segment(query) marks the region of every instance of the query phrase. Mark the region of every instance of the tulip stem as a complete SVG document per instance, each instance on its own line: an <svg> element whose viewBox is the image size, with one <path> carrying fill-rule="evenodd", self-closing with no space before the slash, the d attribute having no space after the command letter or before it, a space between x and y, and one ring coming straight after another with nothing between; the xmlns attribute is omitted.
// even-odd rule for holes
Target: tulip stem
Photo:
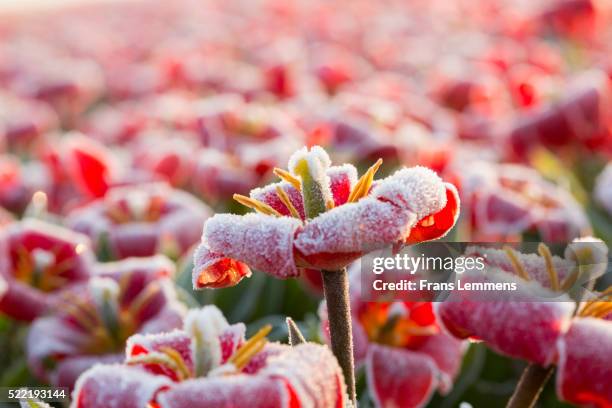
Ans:
<svg viewBox="0 0 612 408"><path fill-rule="evenodd" d="M515 390L508 403L506 408L529 408L534 407L544 387L551 376L554 370L553 366L545 368L535 364L529 364L523 372Z"/></svg>
<svg viewBox="0 0 612 408"><path fill-rule="evenodd" d="M343 372L347 388L347 393L354 406L356 406L356 397L354 371L353 345L351 315L349 296L349 286L348 273L346 268L334 271L322 271L323 284L328 313L330 335L332 352L336 357Z"/></svg>

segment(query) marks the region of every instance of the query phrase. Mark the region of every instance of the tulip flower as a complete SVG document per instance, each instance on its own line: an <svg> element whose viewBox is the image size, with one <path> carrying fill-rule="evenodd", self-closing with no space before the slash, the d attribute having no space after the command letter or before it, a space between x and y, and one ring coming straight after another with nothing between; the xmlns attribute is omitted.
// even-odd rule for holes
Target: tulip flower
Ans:
<svg viewBox="0 0 612 408"><path fill-rule="evenodd" d="M193 277L194 288L233 286L250 274L253 267L279 278L295 277L299 275L298 267L322 270L326 301L330 314L332 349L339 360L347 380L350 398L354 400L353 362L346 266L367 252L392 245L401 245L440 238L448 232L457 219L459 200L455 187L442 181L433 171L418 167L400 170L388 178L374 182L375 172L381 164L380 160L358 180L355 168L348 164L332 167L328 155L322 148L315 146L309 150L305 147L293 154L289 161L289 171L276 169L275 173L284 181L251 191L250 197L235 195L237 201L258 212L245 215L216 214L205 225L201 243L195 254Z"/></svg>
<svg viewBox="0 0 612 408"><path fill-rule="evenodd" d="M543 241L552 242L567 242L590 230L590 225L583 209L568 191L545 180L534 170L524 166L507 164L497 165L485 162L475 162L460 175L463 196L471 213L471 222L474 234L473 239L489 240L494 239L515 239L519 234L538 233Z"/></svg>
<svg viewBox="0 0 612 408"><path fill-rule="evenodd" d="M275 171L284 181L253 190L248 197L236 195L236 200L257 211L246 215L216 214L206 222L201 244L195 255L194 288L233 286L250 273L250 266L279 278L299 276L298 268L329 270L341 269L367 252L396 244L414 243L443 237L454 224L458 214L458 196L454 186L443 182L430 170L420 167L400 170L390 177L373 182L374 175L381 162L376 163L358 182L356 169L349 164L331 167L329 158L323 149L315 147L310 150L302 149L293 155L289 163L290 172L279 169Z"/></svg>
<svg viewBox="0 0 612 408"><path fill-rule="evenodd" d="M4 230L0 230L0 271L8 285L7 293L0 300L0 311L15 319L29 321L44 313L59 300L59 294L64 290L81 283L89 278L94 260L87 237L64 228L31 219L9 224Z"/></svg>
<svg viewBox="0 0 612 408"><path fill-rule="evenodd" d="M230 325L215 305L189 311L182 330L146 335L135 335L128 339L125 359L122 364L96 366L83 374L78 380L73 396L72 408L86 408L92 406L110 408L137 408L147 406L166 408L245 406L256 408L271 407L285 408L298 407L345 407L344 381L338 364L327 347L308 343L292 346L268 342L266 336L272 327L264 327L249 339L245 340L245 326L241 323Z"/></svg>
<svg viewBox="0 0 612 408"><path fill-rule="evenodd" d="M376 407L380 408L395 407L403 407L407 408L424 406L437 388L443 393L449 392L461 365L465 344L442 330L434 314L432 303L399 301L392 303L380 301L366 301L360 286L361 276L358 269L351 271L351 291L350 291L356 364L365 368L368 389ZM329 340L327 309L323 302L320 309L322 335Z"/></svg>
<svg viewBox="0 0 612 408"><path fill-rule="evenodd" d="M609 380L612 376L612 328L611 287L606 292L602 293L595 299L583 303L577 317L573 321L568 331L559 341L557 345L559 357L557 362L558 368L556 381L557 393L561 399L578 405L604 408L609 407L612 402L612 391L609 386Z"/></svg>
<svg viewBox="0 0 612 408"><path fill-rule="evenodd" d="M211 213L210 209L188 193L172 189L164 184L148 184L112 188L105 196L68 214L65 221L70 227L89 236L96 245L99 250L107 249L112 257L120 259L132 256L150 256L160 252L173 257L178 257L188 250L199 238L201 225Z"/></svg>
<svg viewBox="0 0 612 408"><path fill-rule="evenodd" d="M605 347L609 344L612 313L610 306L610 289L576 306L568 293L578 285L584 285L601 275L607 266L607 248L601 241L585 238L574 242L567 247L564 257L552 256L547 246L539 244L538 254L522 254L508 247L501 249L473 247L467 249L465 255L485 257L486 272L468 271L461 276L462 282L515 282L518 289L513 292L497 292L492 300L453 291L445 302L437 304L437 314L444 327L456 337L483 341L495 351L512 357L525 359L531 363L508 406L518 407L537 398L542 385L548 379L547 366L558 365L557 390L561 398L579 405L605 407L612 397L608 388L595 378L610 378L610 362ZM594 376L584 376L587 371Z"/></svg>
<svg viewBox="0 0 612 408"><path fill-rule="evenodd" d="M174 264L163 255L150 258L134 258L99 265L90 280L76 287L61 293L61 301L48 316L39 317L33 322L26 342L29 367L37 377L55 386L72 387L80 374L95 364L106 362L121 362L127 338L136 333L154 333L171 330L180 326L184 312L184 306L177 301L170 277L174 272Z"/></svg>
<svg viewBox="0 0 612 408"><path fill-rule="evenodd" d="M597 259L604 259L607 251L603 251L601 241L591 243L578 241L568 246L565 257L553 256L545 244L538 245L539 254L523 254L509 247L502 249L478 247L467 247L464 257L482 257L485 267L484 271L468 270L460 276L462 282L514 282L518 290L496 292L494 298L488 298L463 291L454 290L444 302L437 304L437 313L442 323L450 333L460 338L471 338L483 341L497 352L546 366L555 360L555 344L567 329L575 310L574 303L567 292L577 283L591 279L580 265L584 260L576 259L571 250L585 244L598 254ZM597 266L601 265L601 260L592 262Z"/></svg>

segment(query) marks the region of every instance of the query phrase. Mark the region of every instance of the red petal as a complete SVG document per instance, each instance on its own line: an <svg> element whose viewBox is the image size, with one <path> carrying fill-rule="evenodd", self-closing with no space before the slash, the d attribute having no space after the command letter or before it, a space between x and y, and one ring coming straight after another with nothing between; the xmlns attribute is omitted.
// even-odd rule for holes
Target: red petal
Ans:
<svg viewBox="0 0 612 408"><path fill-rule="evenodd" d="M276 187L281 187L287 194L291 203L300 215L301 219L305 219L305 215L302 196L300 191L296 190L293 186L286 182L281 182L268 185L261 188L254 189L250 193L250 197L263 202L271 207L283 215L287 216L291 216L290 210L287 207L280 199L276 191Z"/></svg>
<svg viewBox="0 0 612 408"><path fill-rule="evenodd" d="M372 345L368 353L366 364L368 388L378 408L392 408L397 407L408 408L424 406L431 396L437 384L436 376L437 370L433 361L426 355L406 350L376 345Z"/></svg>
<svg viewBox="0 0 612 408"><path fill-rule="evenodd" d="M335 206L339 206L347 202L353 186L357 180L357 171L354 166L347 164L340 166L335 166L331 167L326 171L330 179L330 186L334 201Z"/></svg>
<svg viewBox="0 0 612 408"><path fill-rule="evenodd" d="M161 408L223 407L277 408L289 408L290 395L282 379L273 379L259 376L241 375L233 375L224 377L218 377L185 381L166 391L160 393L157 399Z"/></svg>
<svg viewBox="0 0 612 408"><path fill-rule="evenodd" d="M197 250L194 256L195 258L193 274L193 286L195 289L210 288L221 288L233 286L239 283L243 278L251 276L251 270L246 264L227 257L223 257L223 255L210 252L206 246L201 245Z"/></svg>
<svg viewBox="0 0 612 408"><path fill-rule="evenodd" d="M196 259L194 279L198 278L203 267L210 267L211 256L217 259L224 258L230 258L272 275L279 278L295 277L299 274L296 267L293 255L294 232L301 226L301 221L295 218L283 217L274 217L256 213L252 213L242 216L227 214L216 214L205 223L202 247L198 252Z"/></svg>
<svg viewBox="0 0 612 408"><path fill-rule="evenodd" d="M554 357L556 342L566 329L574 309L574 305L568 297L554 298L552 292L550 301L541 301L542 297L535 298L533 293L535 282L527 282L498 270L489 269L487 273L487 279L465 273L461 277L462 284L470 282L515 282L518 290L511 292L495 292L495 297L491 298L468 291L453 290L445 302L436 304L438 317L451 334L460 338L472 338L484 341L490 347L498 352L512 357L524 359L544 365L549 364Z"/></svg>
<svg viewBox="0 0 612 408"><path fill-rule="evenodd" d="M443 209L432 215L433 219L426 217L425 220L427 220L426 226L422 225L423 220L420 220L412 229L409 236L405 242L409 244L432 240L440 238L446 235L455 224L459 215L459 197L456 188L449 183L445 183L447 203Z"/></svg>
<svg viewBox="0 0 612 408"><path fill-rule="evenodd" d="M574 320L570 329L558 343L559 356L557 380L557 391L562 399L581 406L608 408L612 405L612 387L610 387L610 379L612 379L612 323L608 321L594 318L579 318Z"/></svg>
<svg viewBox="0 0 612 408"><path fill-rule="evenodd" d="M163 376L152 375L138 368L119 365L98 365L89 370L81 376L77 382L73 396L73 407L78 408L138 408L147 407L150 402L154 400L156 395L159 391L168 387L172 384L170 380Z"/></svg>
<svg viewBox="0 0 612 408"><path fill-rule="evenodd" d="M111 154L104 147L89 139L82 137L75 137L67 142L67 165L69 170L69 174L75 183L83 193L91 197L102 197L108 189L111 179Z"/></svg>

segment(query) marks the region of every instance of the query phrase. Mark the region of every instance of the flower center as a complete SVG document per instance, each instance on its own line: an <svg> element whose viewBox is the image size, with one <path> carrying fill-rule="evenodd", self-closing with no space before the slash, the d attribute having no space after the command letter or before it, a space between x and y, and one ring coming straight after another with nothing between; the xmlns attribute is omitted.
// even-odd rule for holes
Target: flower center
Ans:
<svg viewBox="0 0 612 408"><path fill-rule="evenodd" d="M26 283L45 292L49 292L57 289L67 284L70 279L61 275L73 267L73 260L69 258L57 263L57 251L38 248L29 251L25 246L22 245L16 248L15 275L17 279Z"/></svg>
<svg viewBox="0 0 612 408"><path fill-rule="evenodd" d="M500 182L503 186L519 194L527 200L528 202L546 209L553 209L558 207L559 203L541 192L539 188L534 188L534 186L527 182L502 178Z"/></svg>
<svg viewBox="0 0 612 408"><path fill-rule="evenodd" d="M137 331L140 324L140 319L143 312L161 292L162 288L157 282L151 282L129 302L123 302L131 274L123 276L119 283L109 278L95 278L90 282L89 291L91 298L86 298L71 294L65 294L62 309L68 318L81 329L90 334L90 340L84 351L90 354L101 354L111 351L118 351L124 348L126 340Z"/></svg>
<svg viewBox="0 0 612 408"><path fill-rule="evenodd" d="M580 269L578 266L573 269L572 273L567 276L560 282L559 274L554 265L551 252L547 245L541 242L538 246L538 252L544 259L551 289L556 292L569 290L577 280L580 273ZM524 267L515 250L508 246L504 246L504 250L510 261L514 270L518 276L527 281L533 280L528 271Z"/></svg>
<svg viewBox="0 0 612 408"><path fill-rule="evenodd" d="M231 375L241 372L248 364L264 347L268 341L266 337L272 329L272 325L266 325L253 336L238 348L225 364L210 371L198 373L197 367L191 370L185 358L176 350L170 347L162 347L157 350L129 356L125 362L130 365L135 365L142 364L154 371L168 376L175 381L182 381L200 376L215 375Z"/></svg>
<svg viewBox="0 0 612 408"><path fill-rule="evenodd" d="M367 303L359 313L359 319L369 339L376 343L397 347L413 349L421 345L429 336L437 334L439 330L435 323L435 319L431 305L426 303L395 302L397 303Z"/></svg>
<svg viewBox="0 0 612 408"><path fill-rule="evenodd" d="M127 196L111 204L107 209L107 215L117 224L123 224L131 222L156 222L161 218L165 204L165 200L160 196L150 196L146 193L142 192L130 192Z"/></svg>
<svg viewBox="0 0 612 408"><path fill-rule="evenodd" d="M325 190L321 183L321 168L313 169L317 165L305 158L297 161L292 173L279 168L274 168L273 173L282 180L288 183L301 193L302 199L306 213L306 218L313 218L322 213L334 208L335 204L332 198L326 198ZM368 169L351 189L347 203L355 202L368 195L374 180L374 176L382 164L382 159L378 159L376 163ZM233 195L234 200L245 206L263 214L281 217L281 213L264 202L238 194ZM299 212L291 201L286 191L278 185L275 190L277 196L293 218L301 219Z"/></svg>
<svg viewBox="0 0 612 408"><path fill-rule="evenodd" d="M264 347L268 341L266 337L272 330L272 325L267 325L262 328L253 336L237 349L235 353L229 358L228 362L234 365L238 371L242 371L256 354L258 354Z"/></svg>

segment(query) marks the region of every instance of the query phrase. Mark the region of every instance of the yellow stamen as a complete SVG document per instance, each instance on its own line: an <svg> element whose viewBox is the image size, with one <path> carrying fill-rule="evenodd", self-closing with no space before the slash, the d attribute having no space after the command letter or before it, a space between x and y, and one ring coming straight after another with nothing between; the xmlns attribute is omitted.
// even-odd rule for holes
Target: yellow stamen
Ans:
<svg viewBox="0 0 612 408"><path fill-rule="evenodd" d="M169 358L173 360L177 366L180 379L185 379L190 377L191 373L185 362L185 361L181 354L176 350L169 347L161 347L159 350L166 354Z"/></svg>
<svg viewBox="0 0 612 408"><path fill-rule="evenodd" d="M279 198L287 208L292 216L293 217L300 219L300 217L299 213L292 203L289 197L285 191L280 186L276 186L276 191L277 195Z"/></svg>
<svg viewBox="0 0 612 408"><path fill-rule="evenodd" d="M84 328L91 332L93 332L96 327L98 327L95 322L92 321L91 316L89 316L83 308L79 307L78 303L71 304L69 303L62 306L64 308L65 314L73 318Z"/></svg>
<svg viewBox="0 0 612 408"><path fill-rule="evenodd" d="M155 353L143 354L129 357L126 361L126 364L130 365L139 364L156 364L164 366L175 372L180 373L179 368L175 361L168 354L159 352L153 352Z"/></svg>
<svg viewBox="0 0 612 408"><path fill-rule="evenodd" d="M23 281L27 281L32 273L34 268L32 261L28 252L26 248L22 246L17 248L17 252L18 256L16 268L16 278Z"/></svg>
<svg viewBox="0 0 612 408"><path fill-rule="evenodd" d="M538 253L545 259L546 267L549 276L551 287L554 291L558 291L560 287L559 284L558 274L553 264L552 253L551 255L550 249L543 243L538 244Z"/></svg>
<svg viewBox="0 0 612 408"><path fill-rule="evenodd" d="M281 217L282 215L277 211L268 205L262 202L243 195L238 194L234 194L233 197L234 200L247 207L255 210L258 212L268 215L272 215L274 216Z"/></svg>
<svg viewBox="0 0 612 408"><path fill-rule="evenodd" d="M355 202L367 195L370 189L374 179L375 174L382 164L383 160L382 159L378 159L375 164L371 166L357 182L353 188L349 196L348 202Z"/></svg>
<svg viewBox="0 0 612 408"><path fill-rule="evenodd" d="M512 264L513 267L517 273L520 277L527 281L531 280L530 276L524 268L516 254L513 249L505 245L503 249L505 251Z"/></svg>
<svg viewBox="0 0 612 408"><path fill-rule="evenodd" d="M238 370L242 370L249 362L252 358L254 356L258 353L264 348L267 343L267 339L263 338L256 342L249 348L248 352L244 353L240 358L236 359L233 363Z"/></svg>
<svg viewBox="0 0 612 408"><path fill-rule="evenodd" d="M240 347L229 360L229 362L234 364L236 367L241 369L250 359L262 349L266 342L265 338L272 330L272 325L266 325Z"/></svg>
<svg viewBox="0 0 612 408"><path fill-rule="evenodd" d="M565 278L561 284L561 290L564 291L568 291L576 282L581 272L580 270L580 266L576 266L571 273L567 276Z"/></svg>
<svg viewBox="0 0 612 408"><path fill-rule="evenodd" d="M585 316L589 315L603 302L607 302L612 301L612 286L610 286L596 297L584 303L584 305L580 313L581 316Z"/></svg>
<svg viewBox="0 0 612 408"><path fill-rule="evenodd" d="M273 171L274 174L281 179L291 184L296 190L301 191L301 180L287 171L279 168L274 168Z"/></svg>
<svg viewBox="0 0 612 408"><path fill-rule="evenodd" d="M591 308L588 314L581 316L585 316L597 318L602 318L612 313L612 302L599 302L595 307Z"/></svg>

